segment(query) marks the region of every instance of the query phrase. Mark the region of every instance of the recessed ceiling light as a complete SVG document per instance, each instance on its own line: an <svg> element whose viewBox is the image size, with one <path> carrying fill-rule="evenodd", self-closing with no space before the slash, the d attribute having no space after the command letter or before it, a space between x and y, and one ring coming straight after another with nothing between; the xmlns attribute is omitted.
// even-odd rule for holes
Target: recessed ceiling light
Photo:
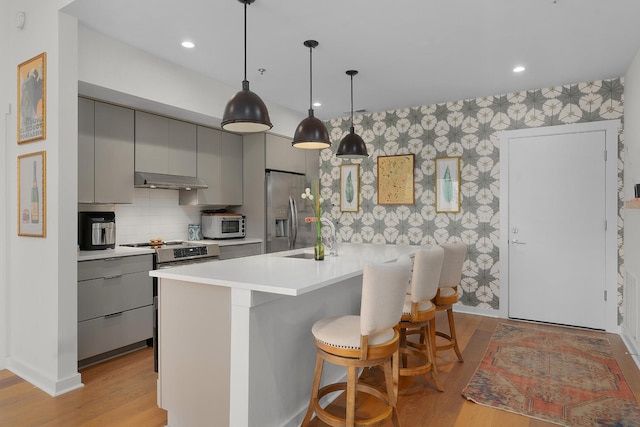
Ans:
<svg viewBox="0 0 640 427"><path fill-rule="evenodd" d="M322 104L319 102L314 102L313 105L315 107L320 107Z"/></svg>
<svg viewBox="0 0 640 427"><path fill-rule="evenodd" d="M181 45L186 48L194 48L195 46L196 45L192 42L188 41L183 41Z"/></svg>
<svg viewBox="0 0 640 427"><path fill-rule="evenodd" d="M525 71L525 67L523 66L516 66L513 70L514 73L519 73Z"/></svg>

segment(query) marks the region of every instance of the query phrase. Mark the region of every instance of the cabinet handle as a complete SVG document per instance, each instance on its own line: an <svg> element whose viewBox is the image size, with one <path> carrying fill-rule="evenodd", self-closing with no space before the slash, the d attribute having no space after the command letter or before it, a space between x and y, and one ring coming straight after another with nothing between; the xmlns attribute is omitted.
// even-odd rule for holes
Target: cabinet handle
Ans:
<svg viewBox="0 0 640 427"><path fill-rule="evenodd" d="M118 313L114 313L104 316L105 320L106 319L117 317L122 315L124 313L122 312L116 312Z"/></svg>
<svg viewBox="0 0 640 427"><path fill-rule="evenodd" d="M105 276L104 278L105 280L114 279L122 277L122 274L117 274L119 275Z"/></svg>

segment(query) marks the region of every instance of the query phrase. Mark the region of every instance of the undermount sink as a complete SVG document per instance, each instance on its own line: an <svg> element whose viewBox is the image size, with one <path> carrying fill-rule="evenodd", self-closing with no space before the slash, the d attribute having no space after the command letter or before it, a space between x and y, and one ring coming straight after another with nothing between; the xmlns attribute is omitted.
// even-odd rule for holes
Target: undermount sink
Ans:
<svg viewBox="0 0 640 427"><path fill-rule="evenodd" d="M296 253L298 254L294 254L285 256L287 258L291 258L310 259L314 259L314 254L312 253Z"/></svg>

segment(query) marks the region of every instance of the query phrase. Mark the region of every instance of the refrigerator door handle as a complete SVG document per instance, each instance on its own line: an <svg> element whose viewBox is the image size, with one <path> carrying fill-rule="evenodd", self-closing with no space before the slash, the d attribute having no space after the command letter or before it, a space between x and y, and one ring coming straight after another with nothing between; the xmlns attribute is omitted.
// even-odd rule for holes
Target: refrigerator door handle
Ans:
<svg viewBox="0 0 640 427"><path fill-rule="evenodd" d="M298 228L298 221L297 208L295 200L289 195L289 206L290 210L289 215L290 216L289 221L289 249L294 249L296 244Z"/></svg>

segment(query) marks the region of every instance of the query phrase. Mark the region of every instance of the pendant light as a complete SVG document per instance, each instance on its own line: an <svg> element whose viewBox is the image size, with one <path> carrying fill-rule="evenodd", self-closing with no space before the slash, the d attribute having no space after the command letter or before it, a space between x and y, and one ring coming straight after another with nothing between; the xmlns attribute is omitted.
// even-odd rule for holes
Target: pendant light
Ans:
<svg viewBox="0 0 640 427"><path fill-rule="evenodd" d="M221 124L222 128L231 132L248 133L263 132L269 130L273 127L269 117L268 111L264 103L258 95L249 90L249 83L247 80L247 22L247 6L256 0L237 0L244 5L244 79L242 83L242 90L236 93L229 101L226 106Z"/></svg>
<svg viewBox="0 0 640 427"><path fill-rule="evenodd" d="M351 121L350 132L341 140L336 153L336 157L350 159L368 158L368 154L365 143L361 137L355 133L353 121L353 76L358 74L358 70L349 70L345 73L350 76L351 80Z"/></svg>
<svg viewBox="0 0 640 427"><path fill-rule="evenodd" d="M310 95L309 116L300 122L294 134L292 145L297 148L312 149L321 149L330 147L331 145L328 132L324 124L314 116L312 105L312 49L318 46L318 42L314 40L308 40L303 43L310 51Z"/></svg>

